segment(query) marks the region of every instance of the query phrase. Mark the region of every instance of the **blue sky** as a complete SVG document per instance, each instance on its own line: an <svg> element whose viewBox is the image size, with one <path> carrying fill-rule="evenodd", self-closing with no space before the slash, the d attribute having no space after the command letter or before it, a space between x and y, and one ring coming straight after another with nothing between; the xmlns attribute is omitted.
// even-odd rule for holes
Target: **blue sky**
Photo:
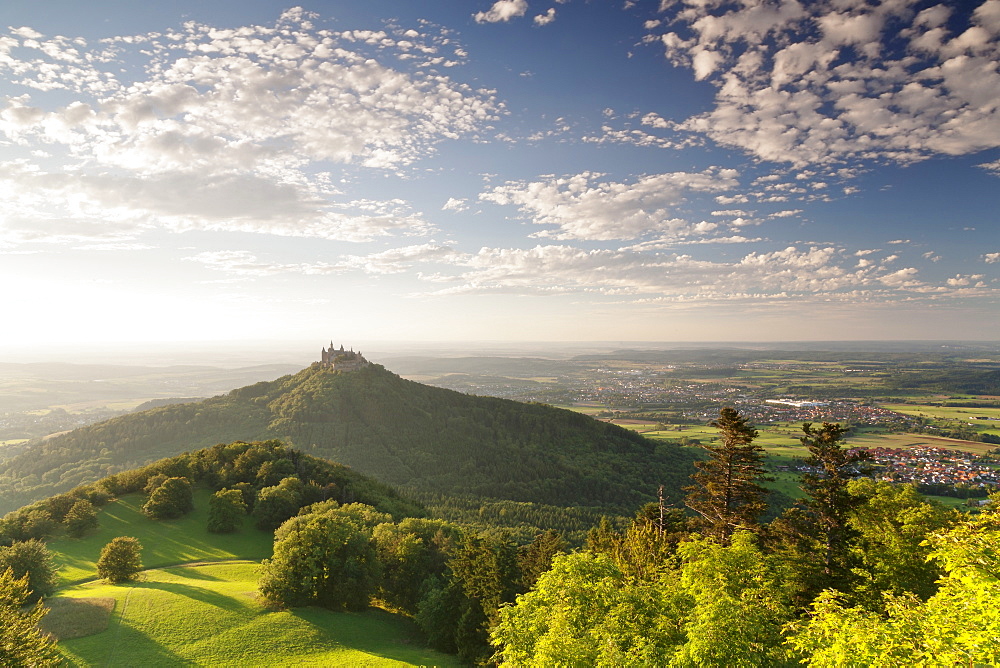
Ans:
<svg viewBox="0 0 1000 668"><path fill-rule="evenodd" d="M0 275L4 283L0 344L94 341L309 340L708 341L889 339L997 339L1000 254L1000 0L964 3L840 0L601 2L597 0L466 2L163 3L95 2L3 3L0 13Z"/></svg>

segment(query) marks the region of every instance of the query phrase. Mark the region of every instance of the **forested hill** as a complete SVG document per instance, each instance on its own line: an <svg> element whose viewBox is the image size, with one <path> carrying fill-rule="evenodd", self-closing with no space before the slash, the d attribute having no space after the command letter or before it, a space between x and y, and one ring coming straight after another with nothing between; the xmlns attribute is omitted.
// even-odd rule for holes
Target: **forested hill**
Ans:
<svg viewBox="0 0 1000 668"><path fill-rule="evenodd" d="M407 381L376 364L347 374L312 366L296 374L246 387L204 401L165 406L109 420L48 439L0 465L0 513L22 505L161 458L229 441L279 439L308 453L344 463L381 481L422 492L526 501L562 506L596 506L611 512L631 513L641 504L655 499L657 487L664 484L667 500L678 500L692 470L693 453L675 446L658 445L630 431L565 410L495 398L472 396Z"/></svg>

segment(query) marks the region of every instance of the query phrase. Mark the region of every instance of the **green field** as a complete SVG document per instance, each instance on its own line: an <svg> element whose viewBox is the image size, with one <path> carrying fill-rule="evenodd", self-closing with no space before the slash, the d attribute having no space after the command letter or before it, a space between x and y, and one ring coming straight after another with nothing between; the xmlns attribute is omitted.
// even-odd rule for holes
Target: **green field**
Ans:
<svg viewBox="0 0 1000 668"><path fill-rule="evenodd" d="M939 447L976 453L983 454L997 447L993 444L939 437L925 434L905 433L893 434L895 433L879 434L875 433L848 437L845 444L851 447L862 447L871 448L875 447L896 448L925 447Z"/></svg>
<svg viewBox="0 0 1000 668"><path fill-rule="evenodd" d="M901 413L914 416L929 417L934 419L953 420L976 423L973 418L979 416L1000 419L1000 408L985 407L987 408L939 406L924 404L902 404L882 403L882 407ZM987 420L984 424L990 424Z"/></svg>
<svg viewBox="0 0 1000 668"><path fill-rule="evenodd" d="M900 413L917 417L930 418L946 428L951 423L973 426L977 432L991 435L1000 436L1000 408L985 408L942 406L923 404L880 404L884 407ZM977 420L978 417L990 418L985 420Z"/></svg>
<svg viewBox="0 0 1000 668"><path fill-rule="evenodd" d="M100 529L82 539L63 538L50 543L62 587L46 602L51 611L44 621L45 628L62 639L59 650L72 666L162 666L177 665L252 666L281 665L320 666L461 666L456 658L425 649L410 618L375 609L362 613L337 613L313 607L281 611L265 608L256 597L259 560L271 555L273 535L253 529L248 519L236 534L217 535L206 532L209 490L195 490L195 511L176 521L152 521L140 513L143 497L131 494L108 505L99 513ZM144 571L137 582L113 585L96 580L96 561L104 544L120 534L136 537L142 542Z"/></svg>
<svg viewBox="0 0 1000 668"><path fill-rule="evenodd" d="M139 582L117 585L93 582L68 588L58 593L61 598L114 600L114 609L105 629L93 635L61 641L60 650L72 666L160 666L183 665L240 666L461 666L456 658L423 648L414 625L407 618L376 609L361 613L337 613L316 608L307 608L279 611L266 608L256 599L257 563L247 560L145 571ZM70 609L81 615L100 614L95 606ZM47 619L52 627L68 626L71 620Z"/></svg>
<svg viewBox="0 0 1000 668"><path fill-rule="evenodd" d="M207 527L209 490L195 489L195 510L183 518L176 520L152 520L143 515L140 509L145 499L140 495L128 495L106 506L100 514L100 526L97 531L81 539L64 538L49 543L59 569L60 584L66 585L96 578L96 563L102 547L114 537L126 535L137 538L143 546L142 562L146 569L193 562L245 559L257 561L270 556L274 535L256 530L248 518L239 532L227 535L208 534Z"/></svg>

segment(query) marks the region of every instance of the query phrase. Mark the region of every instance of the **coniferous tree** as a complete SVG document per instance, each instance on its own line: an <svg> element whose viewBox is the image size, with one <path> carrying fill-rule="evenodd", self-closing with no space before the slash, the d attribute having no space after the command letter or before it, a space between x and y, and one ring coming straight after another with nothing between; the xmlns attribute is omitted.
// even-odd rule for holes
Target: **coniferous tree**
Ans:
<svg viewBox="0 0 1000 668"><path fill-rule="evenodd" d="M40 603L31 608L24 608L29 599L30 593L27 576L20 578L15 578L12 569L0 570L0 665L13 668L28 667L37 668L57 666L62 663L53 638L41 632L38 627L38 623L46 612Z"/></svg>
<svg viewBox="0 0 1000 668"><path fill-rule="evenodd" d="M824 575L831 583L846 576L849 567L847 560L851 540L856 534L848 522L851 511L865 500L848 492L848 482L857 476L856 466L868 456L864 452L843 450L840 443L847 429L837 424L824 422L821 428L815 430L810 422L802 425L804 435L800 439L801 443L809 449L810 456L805 463L814 470L802 475L802 488L806 493L805 505L812 515L815 527L815 536L820 545Z"/></svg>
<svg viewBox="0 0 1000 668"><path fill-rule="evenodd" d="M766 508L767 490L757 483L766 479L766 471L762 465L764 452L762 447L753 443L758 433L736 409L726 406L710 425L721 430L722 445L701 445L710 454L707 460L695 462L698 471L690 476L695 484L684 488L686 505L700 516L697 523L705 534L726 545L736 529L751 529L755 527L757 518Z"/></svg>
<svg viewBox="0 0 1000 668"><path fill-rule="evenodd" d="M811 469L802 475L800 487L806 495L772 523L769 532L778 550L793 567L798 602L803 605L824 589L834 588L844 592L852 589L854 567L858 565L854 556L858 533L851 525L852 512L865 502L865 498L851 493L847 484L858 475L858 465L867 458L866 453L842 449L841 442L847 429L835 423L825 423L818 429L805 422L800 440L810 453L805 463Z"/></svg>
<svg viewBox="0 0 1000 668"><path fill-rule="evenodd" d="M555 555L567 550L568 544L564 538L557 532L551 529L540 534L529 544L519 547L517 557L518 568L521 574L520 585L523 592L531 589L541 574L549 570Z"/></svg>

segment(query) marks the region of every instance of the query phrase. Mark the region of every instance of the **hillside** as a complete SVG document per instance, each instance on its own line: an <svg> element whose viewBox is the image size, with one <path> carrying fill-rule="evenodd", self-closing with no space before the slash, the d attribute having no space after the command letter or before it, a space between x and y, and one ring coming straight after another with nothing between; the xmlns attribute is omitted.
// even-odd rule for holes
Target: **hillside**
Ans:
<svg viewBox="0 0 1000 668"><path fill-rule="evenodd" d="M249 386L200 402L165 406L109 420L45 440L3 464L0 470L0 513L85 483L165 457L223 442L279 439L308 453L341 462L382 481L420 493L483 497L566 506L588 506L630 514L637 506L654 499L657 487L663 483L668 500L678 500L696 454L674 446L655 444L630 431L565 410L495 398L472 396L407 381L376 364L352 373L338 373L314 365L296 374Z"/></svg>
<svg viewBox="0 0 1000 668"><path fill-rule="evenodd" d="M72 665L134 666L143 665L281 666L285 665L444 666L461 665L456 658L425 648L412 619L375 608L359 612L336 612L315 607L281 611L265 604L256 593L261 559L271 555L273 533L255 529L248 517L236 533L220 535L206 531L211 490L199 486L194 493L195 510L174 520L152 520L139 511L146 498L142 493L124 494L99 512L99 527L82 538L60 537L48 543L59 575L59 589L45 601L50 611L41 626L60 640L60 654ZM139 580L116 585L96 580L96 562L102 546L115 536L130 535L141 541L144 572ZM206 459L224 452L193 453L192 459ZM177 462L163 461L154 466L177 466Z"/></svg>

